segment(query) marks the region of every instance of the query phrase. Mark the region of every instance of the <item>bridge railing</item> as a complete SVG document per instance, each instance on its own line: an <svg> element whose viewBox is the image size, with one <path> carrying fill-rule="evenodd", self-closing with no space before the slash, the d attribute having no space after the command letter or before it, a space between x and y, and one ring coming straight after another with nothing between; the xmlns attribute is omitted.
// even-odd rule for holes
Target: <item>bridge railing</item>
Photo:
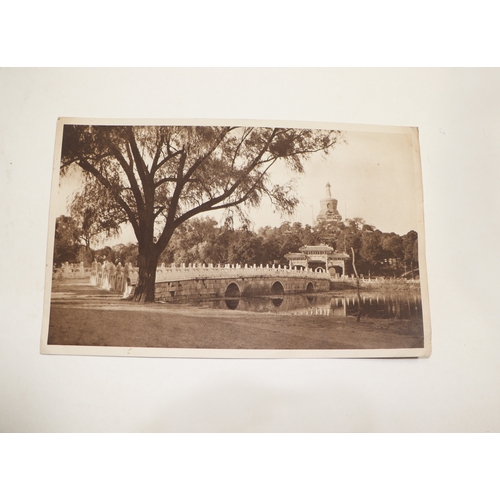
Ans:
<svg viewBox="0 0 500 500"><path fill-rule="evenodd" d="M295 269L285 266L266 266L230 265L229 264L215 266L197 265L176 267L172 266L163 266L157 267L156 282L162 282L176 280L201 279L233 278L248 277L278 277L282 276L321 279L330 280L330 275L322 270L317 272L310 270Z"/></svg>
<svg viewBox="0 0 500 500"><path fill-rule="evenodd" d="M59 268L54 267L53 272L52 279L75 279L88 278L91 273L91 269L84 266L83 262L79 264L71 264L65 263Z"/></svg>
<svg viewBox="0 0 500 500"><path fill-rule="evenodd" d="M99 287L106 290L114 290L123 293L123 297L128 297L137 283L138 279L138 268L135 268L130 264L123 266L119 264L116 266L110 262L102 264L103 265L93 262L90 272L90 285Z"/></svg>

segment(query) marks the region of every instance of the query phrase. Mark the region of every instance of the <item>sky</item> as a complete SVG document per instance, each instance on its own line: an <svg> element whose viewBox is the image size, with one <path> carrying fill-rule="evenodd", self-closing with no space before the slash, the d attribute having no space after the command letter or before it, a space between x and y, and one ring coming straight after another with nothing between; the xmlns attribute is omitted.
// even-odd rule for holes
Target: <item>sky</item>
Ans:
<svg viewBox="0 0 500 500"><path fill-rule="evenodd" d="M272 178L274 182L284 183L293 178L300 203L293 216L282 217L266 199L260 207L247 211L253 223L254 230L267 225L278 226L287 221L313 225L319 212L321 199L326 197L326 184L330 183L332 197L338 200L337 208L343 219L359 217L384 232L394 232L401 235L418 228L420 191L420 167L414 154L414 136L409 128L386 128L363 131L349 130L344 132L345 144L338 145L327 155L320 153L313 155L305 165L304 174L292 174L281 164L274 164ZM68 214L67 201L79 186L80 175L71 175L62 179L54 199L56 215ZM103 243L111 246L118 243L129 243L137 241L129 224L119 237L108 240ZM223 211L209 214L218 221L222 223Z"/></svg>
<svg viewBox="0 0 500 500"><path fill-rule="evenodd" d="M284 220L297 221L303 224L311 224L319 212L321 199L326 197L326 184L330 183L332 197L338 200L337 208L344 220L348 218L361 217L368 223L385 232L404 234L411 230L417 230L418 222L418 207L415 194L420 185L419 170L415 168L413 149L412 136L407 134L360 132L345 132L344 137L348 143L339 145L327 156L319 154L310 160L306 166L304 175L296 176L297 190L301 203L293 217ZM273 214L270 205L264 206L252 215L257 228L263 225L278 225L283 221L278 214ZM284 181L291 176L282 168L274 174L276 179L280 178Z"/></svg>

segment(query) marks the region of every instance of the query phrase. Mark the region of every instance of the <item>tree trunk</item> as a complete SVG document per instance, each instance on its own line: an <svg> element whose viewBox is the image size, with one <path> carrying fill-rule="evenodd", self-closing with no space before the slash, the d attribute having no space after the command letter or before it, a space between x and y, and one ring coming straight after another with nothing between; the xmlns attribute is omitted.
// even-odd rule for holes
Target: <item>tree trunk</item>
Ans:
<svg viewBox="0 0 500 500"><path fill-rule="evenodd" d="M159 256L155 255L149 255L147 256L140 254L138 258L139 272L138 282L137 283L134 294L134 300L138 302L154 302L155 298L155 290L156 270L158 263Z"/></svg>

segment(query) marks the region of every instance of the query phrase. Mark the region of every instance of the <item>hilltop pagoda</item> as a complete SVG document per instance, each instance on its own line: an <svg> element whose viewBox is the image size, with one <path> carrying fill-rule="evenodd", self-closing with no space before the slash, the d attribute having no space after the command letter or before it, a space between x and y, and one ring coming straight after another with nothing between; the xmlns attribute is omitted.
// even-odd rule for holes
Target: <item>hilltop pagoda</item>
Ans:
<svg viewBox="0 0 500 500"><path fill-rule="evenodd" d="M331 187L329 181L326 185L326 197L320 200L320 211L316 219L318 223L323 221L328 222L340 222L342 218L337 209L338 201L332 197L331 192Z"/></svg>

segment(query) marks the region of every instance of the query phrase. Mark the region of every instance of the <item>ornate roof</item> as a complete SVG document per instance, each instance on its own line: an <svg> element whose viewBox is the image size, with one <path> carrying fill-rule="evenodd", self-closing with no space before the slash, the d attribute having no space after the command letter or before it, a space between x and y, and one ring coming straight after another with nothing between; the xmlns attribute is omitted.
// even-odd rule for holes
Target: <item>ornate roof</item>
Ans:
<svg viewBox="0 0 500 500"><path fill-rule="evenodd" d="M322 262L321 254L327 255L329 261L336 260L345 260L349 259L349 255L344 252L334 252L333 248L326 245L320 245L318 246L304 246L299 249L301 253L293 252L295 253L287 253L284 257L289 260L306 260L309 262ZM319 252L314 254L313 252Z"/></svg>
<svg viewBox="0 0 500 500"><path fill-rule="evenodd" d="M316 252L333 253L334 251L333 247L331 247L327 245L323 245L311 246L306 245L304 246L299 248L299 251L304 253L311 252Z"/></svg>

